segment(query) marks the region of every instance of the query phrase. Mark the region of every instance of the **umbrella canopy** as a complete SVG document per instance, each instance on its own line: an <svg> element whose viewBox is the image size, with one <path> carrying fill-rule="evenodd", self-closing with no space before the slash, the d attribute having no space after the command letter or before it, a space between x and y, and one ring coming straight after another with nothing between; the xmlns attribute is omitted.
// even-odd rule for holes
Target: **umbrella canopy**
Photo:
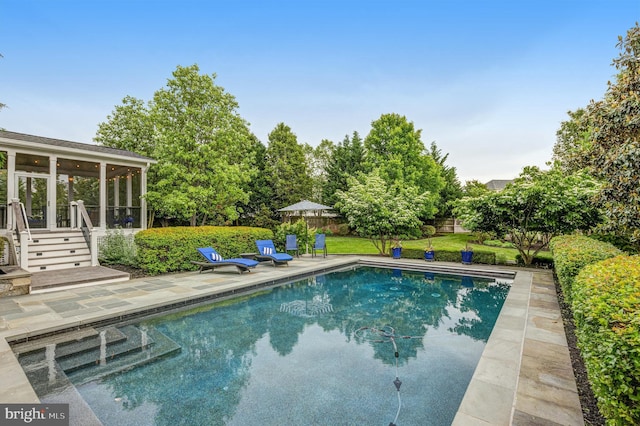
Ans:
<svg viewBox="0 0 640 426"><path fill-rule="evenodd" d="M280 209L277 211L284 212L301 212L299 213L310 211L315 211L332 210L332 207L313 202L306 200L302 200L302 201L286 207Z"/></svg>

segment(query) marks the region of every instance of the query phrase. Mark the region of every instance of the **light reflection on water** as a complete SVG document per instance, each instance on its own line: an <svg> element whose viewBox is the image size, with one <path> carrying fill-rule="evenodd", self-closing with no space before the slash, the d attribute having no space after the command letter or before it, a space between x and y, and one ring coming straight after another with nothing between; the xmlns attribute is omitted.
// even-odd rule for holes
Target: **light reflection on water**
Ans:
<svg viewBox="0 0 640 426"><path fill-rule="evenodd" d="M402 403L398 425L449 425L453 419L507 294L509 285L492 279L461 277L363 267L309 279L241 298L145 322L141 326L155 328L179 344L183 350L178 354L126 372L77 387L80 393L105 425L224 425L345 424L388 425L396 415L398 400L393 381L396 376L394 347L388 342L362 341L355 333L358 328L392 326L398 335L415 336L410 339L396 339L398 354L398 376L402 382Z"/></svg>

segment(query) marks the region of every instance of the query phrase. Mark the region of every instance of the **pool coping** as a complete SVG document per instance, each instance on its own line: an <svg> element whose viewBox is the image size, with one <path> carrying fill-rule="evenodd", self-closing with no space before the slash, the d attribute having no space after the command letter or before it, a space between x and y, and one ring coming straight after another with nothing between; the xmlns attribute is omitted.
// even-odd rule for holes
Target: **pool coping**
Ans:
<svg viewBox="0 0 640 426"><path fill-rule="evenodd" d="M252 274L220 273L183 273L101 285L90 288L42 293L9 298L27 310L32 309L37 320L31 321L6 315L0 317L0 376L7 385L0 390L0 403L35 403L39 402L9 344L61 331L129 319L145 311L145 316L167 311L167 305L173 310L213 301L215 297L229 297L248 291L255 291L306 276L359 264L482 276L513 277L513 284L454 420L453 425L524 424L539 422L547 424L584 425L551 271L501 267L493 265L459 265L454 263L417 261L406 259L395 260L370 256L330 256L326 258L308 258L304 256L287 267L259 266ZM117 295L127 301L127 305L83 312L66 318L58 312L45 309L50 304L79 303L101 289L106 291L131 289Z"/></svg>

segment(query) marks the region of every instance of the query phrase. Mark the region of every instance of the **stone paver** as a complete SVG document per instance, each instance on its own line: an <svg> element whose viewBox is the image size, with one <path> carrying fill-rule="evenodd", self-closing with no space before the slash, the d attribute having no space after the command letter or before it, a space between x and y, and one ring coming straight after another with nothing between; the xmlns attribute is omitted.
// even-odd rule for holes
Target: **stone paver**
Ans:
<svg viewBox="0 0 640 426"><path fill-rule="evenodd" d="M584 425L551 271L522 269L480 265L463 266L450 263L429 262L428 267L441 271L463 273L467 272L503 274L511 270L517 272L513 285L454 421L454 425ZM324 258L303 256L286 267L259 265L252 273L239 275L234 270L214 272L177 274L36 294L0 299L0 379L3 385L0 389L0 403L37 402L37 398L9 345L12 341L22 341L42 334L72 329L118 316L142 313L165 306L218 295L258 285L273 285L293 277L362 262L366 264L385 264L400 267L425 267L425 261L394 260L375 257L331 256Z"/></svg>

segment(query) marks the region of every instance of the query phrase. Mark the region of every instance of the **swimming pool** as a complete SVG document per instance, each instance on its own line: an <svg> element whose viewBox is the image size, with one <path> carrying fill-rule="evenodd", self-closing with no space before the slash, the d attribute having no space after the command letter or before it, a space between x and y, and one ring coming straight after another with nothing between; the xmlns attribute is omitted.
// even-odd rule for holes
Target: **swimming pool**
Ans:
<svg viewBox="0 0 640 426"><path fill-rule="evenodd" d="M131 351L139 357L152 359L148 347L162 340L169 351L152 362L116 375L93 375L88 368L70 369L66 375L104 424L204 424L390 424L450 424L454 416L508 291L509 283L503 280L464 277L361 267L308 278L294 283L118 329L126 335L131 327L140 330L142 351ZM117 363L106 348L95 370ZM33 383L40 373L26 365L29 356L20 357ZM402 382L399 393L394 382L396 376ZM108 340L107 330L101 330L101 339Z"/></svg>

